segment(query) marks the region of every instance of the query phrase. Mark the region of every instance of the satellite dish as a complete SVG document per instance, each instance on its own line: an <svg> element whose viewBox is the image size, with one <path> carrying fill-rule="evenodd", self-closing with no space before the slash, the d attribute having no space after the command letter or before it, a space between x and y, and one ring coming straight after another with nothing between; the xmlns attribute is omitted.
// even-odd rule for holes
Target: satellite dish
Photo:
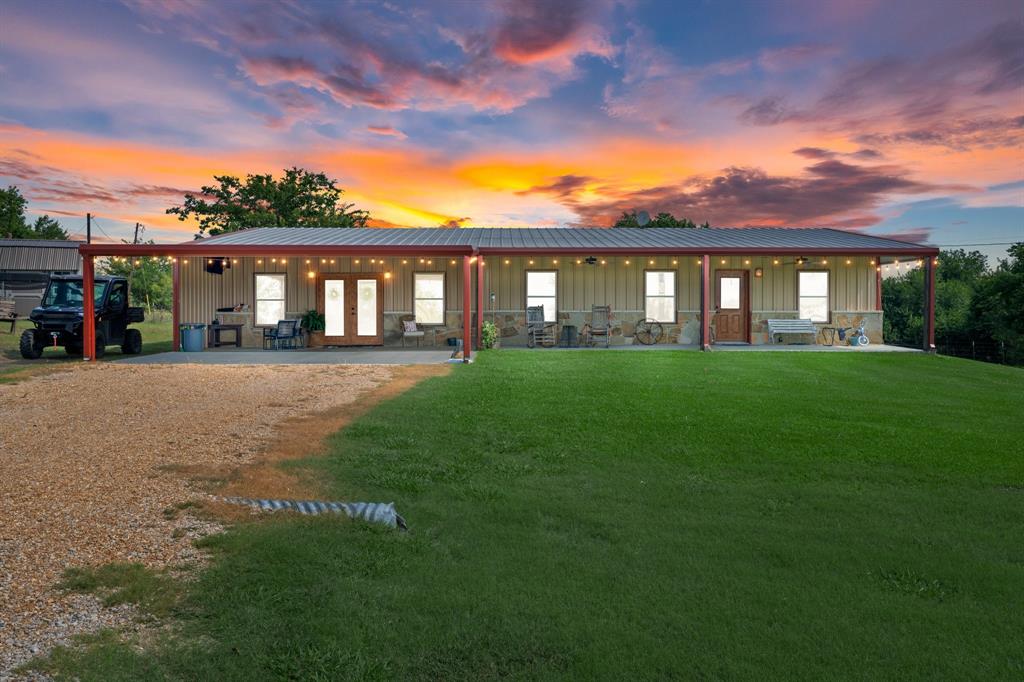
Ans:
<svg viewBox="0 0 1024 682"><path fill-rule="evenodd" d="M642 227L650 222L650 217L648 211L640 211L636 214L638 224Z"/></svg>

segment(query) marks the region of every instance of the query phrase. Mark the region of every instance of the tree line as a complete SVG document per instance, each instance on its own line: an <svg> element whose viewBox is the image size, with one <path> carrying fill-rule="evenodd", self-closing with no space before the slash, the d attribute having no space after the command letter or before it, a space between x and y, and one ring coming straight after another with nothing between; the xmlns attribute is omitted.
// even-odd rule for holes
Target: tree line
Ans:
<svg viewBox="0 0 1024 682"><path fill-rule="evenodd" d="M0 236L6 238L29 239L66 240L70 238L67 232L62 229L57 221L48 215L38 216L35 221L29 222L26 213L28 202L16 186L10 186L0 192Z"/></svg>
<svg viewBox="0 0 1024 682"><path fill-rule="evenodd" d="M994 268L990 268L987 257L978 251L950 250L941 252L936 270L936 344L940 352L970 356L1024 366L1024 241L1007 248L1008 258L1000 260ZM883 287L883 332L886 342L914 347L920 344L923 332L924 270L919 268L885 280Z"/></svg>

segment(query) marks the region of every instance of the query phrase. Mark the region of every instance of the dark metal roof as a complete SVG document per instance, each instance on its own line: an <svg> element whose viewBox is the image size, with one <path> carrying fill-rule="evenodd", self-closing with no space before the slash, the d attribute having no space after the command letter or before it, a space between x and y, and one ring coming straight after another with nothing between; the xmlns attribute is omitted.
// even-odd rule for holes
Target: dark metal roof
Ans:
<svg viewBox="0 0 1024 682"><path fill-rule="evenodd" d="M0 239L0 271L72 272L78 271L80 264L78 249L82 242L75 241L20 239Z"/></svg>
<svg viewBox="0 0 1024 682"><path fill-rule="evenodd" d="M437 246L469 247L482 252L550 251L672 250L705 250L709 252L744 249L755 251L791 250L795 249L886 252L928 247L922 245L828 228L721 228L699 229L667 228L455 228L287 228L273 227L250 229L186 243L191 245L269 247L289 246L304 247L410 247Z"/></svg>

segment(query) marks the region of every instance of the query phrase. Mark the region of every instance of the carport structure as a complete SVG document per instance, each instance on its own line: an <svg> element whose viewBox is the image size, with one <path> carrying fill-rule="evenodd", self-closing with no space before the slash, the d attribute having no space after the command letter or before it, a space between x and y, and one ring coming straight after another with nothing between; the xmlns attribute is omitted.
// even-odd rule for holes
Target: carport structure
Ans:
<svg viewBox="0 0 1024 682"><path fill-rule="evenodd" d="M864 326L881 341L881 264L901 259L919 263L926 273L922 348L934 351L934 288L936 247L824 228L607 229L591 228L255 228L178 244L82 244L85 291L90 291L97 257L164 258L172 260L174 347L179 348L178 328L184 314L195 320L210 320L223 305L252 302L253 311L246 327L252 338L279 318L295 318L310 308L330 313L332 294L352 323L339 322L354 345L397 345L402 339L402 325L410 319L433 330L433 339L463 339L465 362L479 344L484 317L494 320L507 346L526 341L525 308L542 305L547 319L560 326L585 327L593 306L608 305L617 321L617 338L630 337L637 322L654 318L666 328L669 339L688 338L704 350L726 340L755 345L767 342L766 319L806 317L820 326ZM93 301L85 297L85 345L88 360L95 343ZM278 301L261 301L259 291L267 281L281 290ZM205 271L208 263L227 268L217 277ZM368 333L362 335L364 311Z"/></svg>

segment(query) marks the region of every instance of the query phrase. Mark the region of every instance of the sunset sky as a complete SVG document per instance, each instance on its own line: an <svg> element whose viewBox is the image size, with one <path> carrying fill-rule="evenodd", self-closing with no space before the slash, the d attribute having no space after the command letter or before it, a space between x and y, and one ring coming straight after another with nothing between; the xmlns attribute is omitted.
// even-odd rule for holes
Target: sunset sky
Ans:
<svg viewBox="0 0 1024 682"><path fill-rule="evenodd" d="M346 191L346 199L370 211L376 225L607 226L622 210L668 211L719 226L832 226L949 245L1024 240L1024 26L1020 1L782 1L407 2L159 2L147 0L55 2L3 0L0 12L0 183L21 186L34 213L49 213L79 233L89 210L109 237L126 238L137 219L157 241L181 241L196 231L163 211L219 173L276 172L289 165L327 171ZM992 256L1005 253L1004 245L981 248Z"/></svg>

